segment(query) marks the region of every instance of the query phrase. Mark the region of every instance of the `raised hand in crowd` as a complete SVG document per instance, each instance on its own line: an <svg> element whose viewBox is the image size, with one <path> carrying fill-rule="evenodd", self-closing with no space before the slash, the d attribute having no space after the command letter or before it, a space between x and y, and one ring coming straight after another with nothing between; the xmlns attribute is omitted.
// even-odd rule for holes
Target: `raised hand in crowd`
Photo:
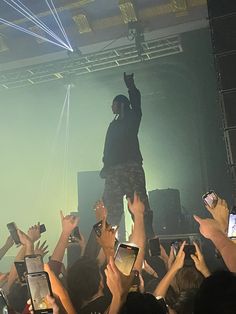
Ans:
<svg viewBox="0 0 236 314"><path fill-rule="evenodd" d="M110 306L107 312L105 313L113 314L117 314L124 303L126 299L128 293L133 281L134 275L132 272L130 276L126 276L119 271L115 264L113 255L111 256L108 264L105 270L106 279L107 285L112 295L112 301Z"/></svg>
<svg viewBox="0 0 236 314"><path fill-rule="evenodd" d="M231 241L225 234L222 230L220 225L219 222L213 219L203 219L195 215L194 218L199 224L199 229L201 233L204 237L209 239L212 241L216 248L220 253L226 265L231 272L236 272L236 244Z"/></svg>
<svg viewBox="0 0 236 314"><path fill-rule="evenodd" d="M29 237L32 241L33 243L40 239L41 236L40 231L40 224L38 221L38 224L30 227L27 233Z"/></svg>
<svg viewBox="0 0 236 314"><path fill-rule="evenodd" d="M18 229L17 232L21 243L25 248L25 255L30 255L34 254L34 249L33 240L28 236L30 235L28 235L22 231Z"/></svg>
<svg viewBox="0 0 236 314"><path fill-rule="evenodd" d="M106 216L107 218L107 209L104 204L102 200L98 200L95 204L95 207L94 205L96 220L97 222L103 220Z"/></svg>
<svg viewBox="0 0 236 314"><path fill-rule="evenodd" d="M115 239L116 233L118 229L118 225L114 228L106 223L106 217L104 217L102 221L101 235L99 238L97 235L97 241L102 248L106 257L107 261L109 261L110 257L110 256L114 256Z"/></svg>
<svg viewBox="0 0 236 314"><path fill-rule="evenodd" d="M53 311L53 314L58 314L60 313L59 308L56 302L56 299L53 297L49 295L47 295L47 300L51 307ZM27 302L27 303L29 307L28 309L31 314L32 314L36 313L33 311L33 307L31 301L31 300L30 298Z"/></svg>
<svg viewBox="0 0 236 314"><path fill-rule="evenodd" d="M228 227L229 211L228 206L225 200L218 197L218 199L215 207L211 207L207 205L205 205L207 209L211 214L215 221L216 220L218 222L221 229L226 234Z"/></svg>
<svg viewBox="0 0 236 314"><path fill-rule="evenodd" d="M204 257L197 243L195 242L193 242L194 246L195 246L196 252L194 255L192 253L191 258L193 259L195 266L198 271L202 273L202 274L205 278L211 275L211 274L205 262Z"/></svg>
<svg viewBox="0 0 236 314"><path fill-rule="evenodd" d="M139 251L134 267L134 269L139 271L140 272L141 272L143 263L144 262L145 250L146 237L144 223L144 211L145 207L137 193L135 191L133 199L133 203L130 198L126 199L128 200L128 207L133 217L134 221L134 225L132 233L132 236L130 237L130 241L137 245L139 247Z"/></svg>
<svg viewBox="0 0 236 314"><path fill-rule="evenodd" d="M43 259L43 257L50 251L46 250L48 249L48 244L47 246L46 239L40 246L40 239L36 244L34 249L34 253L37 254L41 255Z"/></svg>
<svg viewBox="0 0 236 314"><path fill-rule="evenodd" d="M63 234L64 234L69 237L72 232L76 226L77 226L79 222L79 218L77 216L69 215L64 216L62 211L60 211L61 220L62 230Z"/></svg>
<svg viewBox="0 0 236 314"><path fill-rule="evenodd" d="M68 293L67 291L60 281L54 273L50 268L48 264L44 264L44 270L48 273L52 289L54 295L56 295L59 299L65 311L65 313L72 314L76 314L76 312L73 306Z"/></svg>
<svg viewBox="0 0 236 314"><path fill-rule="evenodd" d="M179 251L175 259L170 268L166 274L160 282L156 288L154 292L154 296L159 297L165 297L168 289L170 285L175 277L178 271L184 266L184 262L185 256L184 247L186 243L186 241L184 241L180 247Z"/></svg>
<svg viewBox="0 0 236 314"><path fill-rule="evenodd" d="M52 260L57 261L62 263L64 257L65 251L68 245L69 236L77 225L78 225L79 221L79 217L71 215L66 215L65 217L62 211L60 211L61 224L62 228L61 234L54 250L51 257Z"/></svg>

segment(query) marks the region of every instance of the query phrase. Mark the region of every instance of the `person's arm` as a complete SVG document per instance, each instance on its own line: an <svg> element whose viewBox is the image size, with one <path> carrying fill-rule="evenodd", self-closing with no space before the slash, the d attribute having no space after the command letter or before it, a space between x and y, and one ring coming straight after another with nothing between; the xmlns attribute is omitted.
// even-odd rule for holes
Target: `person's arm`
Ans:
<svg viewBox="0 0 236 314"><path fill-rule="evenodd" d="M225 200L218 197L217 203L215 207L212 208L207 205L205 205L207 209L211 214L214 219L218 222L221 228L222 232L227 233L228 227L229 211L228 206Z"/></svg>
<svg viewBox="0 0 236 314"><path fill-rule="evenodd" d="M107 260L108 261L109 261L111 256L114 256L115 237L118 227L114 228L113 228L109 225L106 224L106 217L104 217L102 221L101 237L96 237L97 239L98 244L100 245L103 250L104 253Z"/></svg>
<svg viewBox="0 0 236 314"><path fill-rule="evenodd" d="M193 259L195 266L198 271L202 273L202 275L206 278L210 276L211 274L206 264L202 253L199 247L196 242L193 242L193 243L195 247L196 251L195 255L192 254L191 257Z"/></svg>
<svg viewBox="0 0 236 314"><path fill-rule="evenodd" d="M52 288L53 293L58 296L64 308L68 314L76 314L76 312L73 306L68 293L54 273L50 268L48 264L45 264L44 266L44 270L48 273L50 280L50 281Z"/></svg>
<svg viewBox="0 0 236 314"><path fill-rule="evenodd" d="M144 262L145 248L145 244L146 240L144 222L144 205L141 201L139 197L135 192L134 195L133 204L129 198L128 201L128 205L129 209L133 215L134 219L134 223L133 232L131 237L130 240L139 247L139 252L135 263L134 268L140 272L141 272L143 263Z"/></svg>
<svg viewBox="0 0 236 314"><path fill-rule="evenodd" d="M73 230L78 224L79 220L79 218L71 215L64 216L61 210L60 213L61 217L62 231L60 237L55 248L51 257L51 260L62 262L64 257L65 251L68 245L68 241L69 237Z"/></svg>
<svg viewBox="0 0 236 314"><path fill-rule="evenodd" d="M134 277L132 272L130 276L126 276L121 273L116 266L114 261L114 257L111 257L106 269L105 270L107 285L112 295L112 301L109 307L105 313L108 314L118 314L123 304L125 303L127 295L132 284L133 279Z"/></svg>
<svg viewBox="0 0 236 314"><path fill-rule="evenodd" d="M133 74L127 75L124 71L124 81L128 89L129 96L131 107L132 108L134 112L140 116L142 115L141 106L141 96L140 92L136 87L134 81L134 74L132 73Z"/></svg>
<svg viewBox="0 0 236 314"><path fill-rule="evenodd" d="M210 239L212 241L216 248L220 253L226 265L231 272L236 272L236 244L234 243L222 232L220 224L215 220L213 219L203 219L197 216L194 216L194 219L199 223L200 229L201 234L206 238Z"/></svg>
<svg viewBox="0 0 236 314"><path fill-rule="evenodd" d="M154 291L154 293L153 293L155 297L161 297L165 298L167 291L169 287L176 275L178 271L178 270L182 268L184 264L185 255L184 248L186 242L184 241L181 246L175 260L169 270L160 282Z"/></svg>
<svg viewBox="0 0 236 314"><path fill-rule="evenodd" d="M0 250L0 260L1 260L12 246L13 246L14 242L11 236L8 236L8 237L5 243L1 249Z"/></svg>

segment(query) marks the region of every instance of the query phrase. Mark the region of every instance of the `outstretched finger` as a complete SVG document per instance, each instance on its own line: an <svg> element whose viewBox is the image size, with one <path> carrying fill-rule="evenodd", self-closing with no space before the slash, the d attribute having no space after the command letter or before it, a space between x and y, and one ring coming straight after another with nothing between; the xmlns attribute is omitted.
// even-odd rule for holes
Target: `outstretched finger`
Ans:
<svg viewBox="0 0 236 314"><path fill-rule="evenodd" d="M63 210L60 210L60 215L62 221L65 217L62 211Z"/></svg>

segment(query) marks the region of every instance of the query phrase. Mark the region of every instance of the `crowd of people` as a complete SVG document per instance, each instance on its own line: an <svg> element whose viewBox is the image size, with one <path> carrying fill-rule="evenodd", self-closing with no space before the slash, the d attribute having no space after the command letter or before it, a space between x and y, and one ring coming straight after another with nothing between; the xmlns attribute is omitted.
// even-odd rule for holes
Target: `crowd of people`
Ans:
<svg viewBox="0 0 236 314"><path fill-rule="evenodd" d="M206 264L199 242L194 242L195 253L190 255L191 263L186 263L186 247L190 244L183 240L177 253L173 245L169 248L160 245L160 256L149 257L149 253L144 221L145 207L139 197L135 192L133 199L128 199L128 207L133 220L133 227L129 239L129 243L134 243L139 249L138 254L130 275L124 275L118 268L114 258L117 245L117 229L110 225L107 219L107 211L102 201L96 203L96 220L101 223L99 235L92 229L90 237L87 242L81 234L77 237L74 233L72 244L70 239L73 231L81 222L77 216L61 214L61 223L62 229L56 245L53 251L49 252L45 241L41 243L40 224L35 225L29 228L28 232L17 230L21 245L14 261L23 261L25 256L40 255L44 258L44 270L49 276L52 292L47 295L47 302L52 313L87 314L97 314L101 313L116 314L120 313L191 314L230 314L236 313L236 252L236 244L227 235L229 210L226 202L219 198L216 204L213 208L206 206L212 217L204 219L194 215L194 218L199 225L199 230L202 236L210 240L214 245L225 264L225 268L212 273L211 265ZM7 311L13 313L46 313L34 308L34 296L29 294L27 285L19 277L14 263L10 268L8 273L0 273L0 279L1 293L5 293L8 304ZM66 251L72 248L78 252L77 257L72 264L65 267L63 260ZM0 259L4 256L14 243L10 236L0 250ZM5 309L1 313L7 313Z"/></svg>

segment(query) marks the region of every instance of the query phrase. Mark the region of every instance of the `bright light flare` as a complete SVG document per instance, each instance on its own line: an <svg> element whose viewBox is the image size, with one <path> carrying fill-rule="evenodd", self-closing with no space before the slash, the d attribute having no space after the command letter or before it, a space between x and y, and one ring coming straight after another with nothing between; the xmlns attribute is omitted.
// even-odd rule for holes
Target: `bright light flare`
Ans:
<svg viewBox="0 0 236 314"><path fill-rule="evenodd" d="M56 8L52 0L50 0L51 4L46 0L45 1L61 32L66 42L65 42L57 35L44 23L27 7L19 0L2 0L7 4L19 13L25 17L39 28L49 35L53 39L48 39L48 38L32 32L25 28L15 24L0 17L0 22L6 25L14 28L25 33L46 41L70 51L73 52L73 50L59 16L57 12Z"/></svg>

